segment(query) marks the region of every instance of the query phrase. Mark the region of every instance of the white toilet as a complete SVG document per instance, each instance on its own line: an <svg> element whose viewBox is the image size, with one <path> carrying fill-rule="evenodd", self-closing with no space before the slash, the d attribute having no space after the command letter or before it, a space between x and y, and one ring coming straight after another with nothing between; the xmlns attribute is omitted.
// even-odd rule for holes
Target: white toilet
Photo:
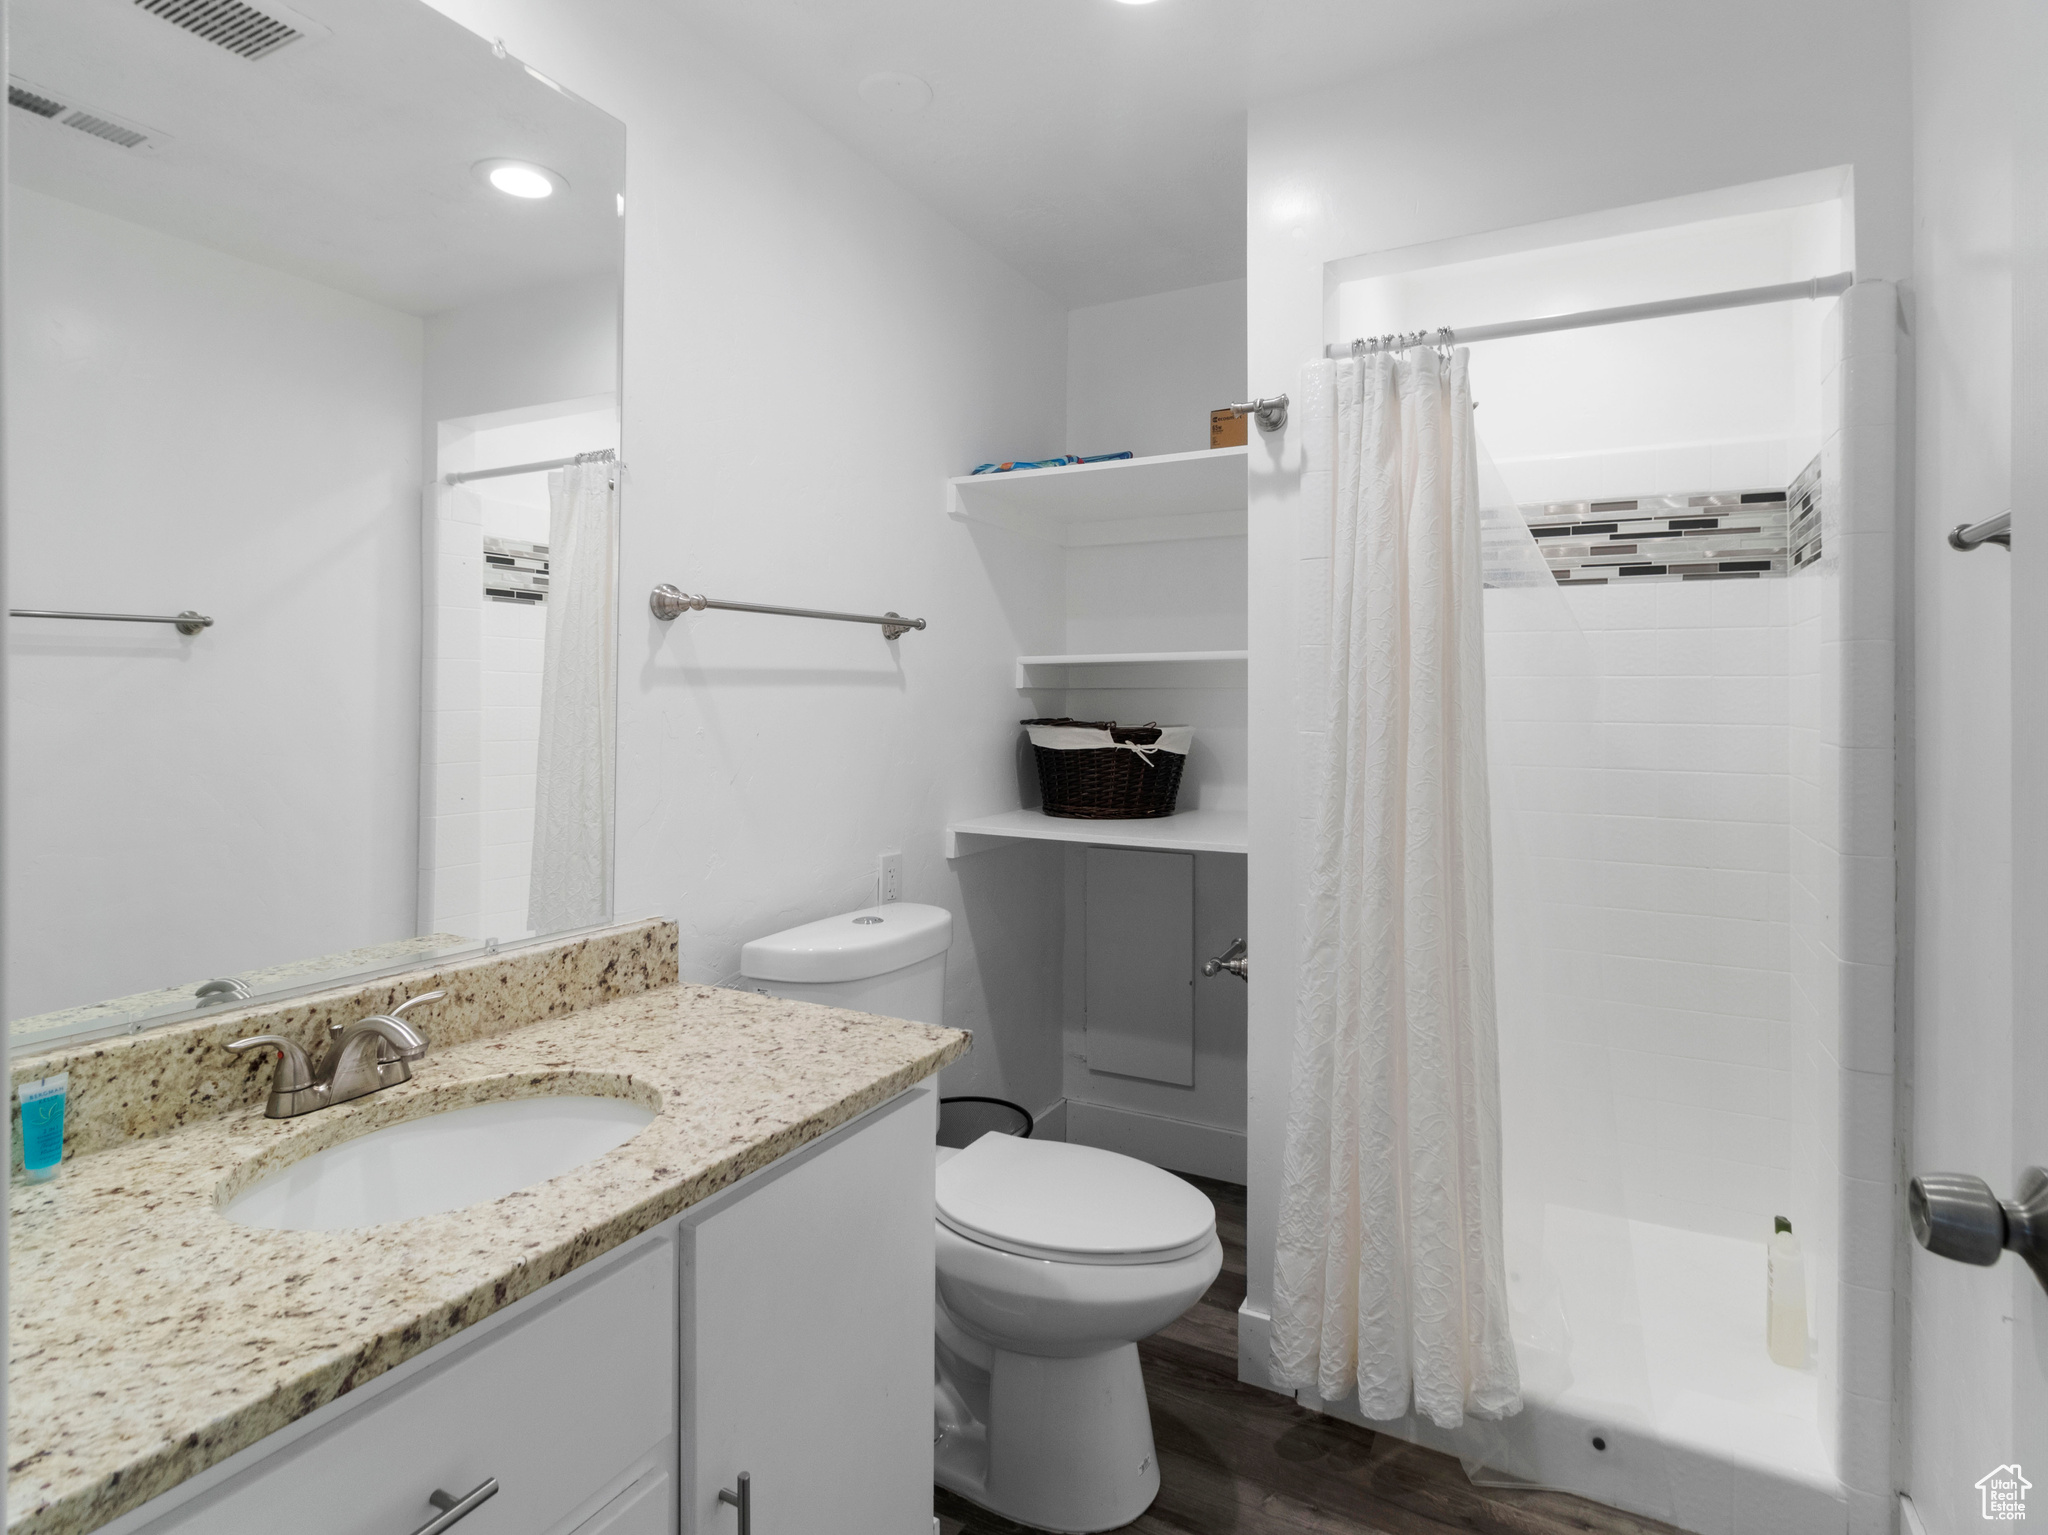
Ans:
<svg viewBox="0 0 2048 1535"><path fill-rule="evenodd" d="M1153 1501L1160 1483L1136 1342L1169 1324L1199 1299L1220 1270L1222 1253L1210 1200L1180 1178L1134 1159L1096 1148L990 1134L961 1151L936 1148L936 1481L1013 1521L1054 1532L1097 1532L1129 1523ZM832 917L749 943L741 951L744 977L770 994L940 1024L950 915L941 908L898 903Z"/></svg>
<svg viewBox="0 0 2048 1535"><path fill-rule="evenodd" d="M1211 1201L1183 1180L1135 1159L1091 1147L989 1134L962 1151L937 1151L937 1480L941 1485L1017 1522L1052 1531L1093 1532L1128 1524L1152 1502L1160 1485L1137 1342L1169 1324L1197 1301L1220 1271L1222 1256Z"/></svg>

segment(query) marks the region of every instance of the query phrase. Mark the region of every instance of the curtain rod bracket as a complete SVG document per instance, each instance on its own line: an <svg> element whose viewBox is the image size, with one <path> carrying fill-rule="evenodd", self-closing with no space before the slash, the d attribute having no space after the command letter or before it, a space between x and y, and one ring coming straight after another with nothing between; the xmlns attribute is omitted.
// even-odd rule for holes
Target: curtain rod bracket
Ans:
<svg viewBox="0 0 2048 1535"><path fill-rule="evenodd" d="M1269 433L1280 430L1286 426L1289 400L1285 393L1277 396L1230 404L1228 408L1232 415L1240 418L1249 414L1255 418L1260 429Z"/></svg>
<svg viewBox="0 0 2048 1535"><path fill-rule="evenodd" d="M2011 543L2010 532L2011 512L2007 511L1977 524L1959 524L1948 536L1948 545L1957 550L1967 552L1988 543L1994 543L2010 551Z"/></svg>

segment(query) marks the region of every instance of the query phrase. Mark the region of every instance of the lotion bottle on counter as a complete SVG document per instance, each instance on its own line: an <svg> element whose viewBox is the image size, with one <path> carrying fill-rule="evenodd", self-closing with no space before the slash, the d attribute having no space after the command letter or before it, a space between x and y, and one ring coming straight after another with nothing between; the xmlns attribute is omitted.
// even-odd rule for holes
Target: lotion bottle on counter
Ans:
<svg viewBox="0 0 2048 1535"><path fill-rule="evenodd" d="M1767 1316L1767 1346L1770 1358L1779 1365L1794 1369L1805 1369L1808 1359L1808 1330L1803 1255L1787 1217L1775 1217L1773 1234L1768 1245Z"/></svg>

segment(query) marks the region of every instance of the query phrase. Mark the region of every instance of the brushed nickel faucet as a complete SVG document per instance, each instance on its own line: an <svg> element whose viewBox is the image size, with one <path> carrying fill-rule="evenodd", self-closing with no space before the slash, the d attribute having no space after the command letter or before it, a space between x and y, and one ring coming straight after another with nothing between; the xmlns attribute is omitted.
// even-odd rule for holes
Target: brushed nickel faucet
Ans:
<svg viewBox="0 0 2048 1535"><path fill-rule="evenodd" d="M226 1045L233 1052L272 1047L280 1053L266 1107L266 1118L293 1118L411 1080L411 1062L425 1058L428 1041L400 1016L414 1006L440 999L446 994L438 989L407 1000L386 1014L368 1016L348 1025L329 1025L328 1048L316 1069L301 1046L278 1035L253 1036Z"/></svg>

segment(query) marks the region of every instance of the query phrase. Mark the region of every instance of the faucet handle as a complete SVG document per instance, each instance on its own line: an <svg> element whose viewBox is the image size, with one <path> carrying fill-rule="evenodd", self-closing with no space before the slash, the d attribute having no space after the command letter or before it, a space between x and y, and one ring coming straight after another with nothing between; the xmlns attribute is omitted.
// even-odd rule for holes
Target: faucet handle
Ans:
<svg viewBox="0 0 2048 1535"><path fill-rule="evenodd" d="M313 1074L306 1052L296 1043L276 1035L260 1035L229 1043L226 1048L237 1053L268 1047L279 1050L279 1057L272 1083L272 1095L298 1091L313 1085Z"/></svg>
<svg viewBox="0 0 2048 1535"><path fill-rule="evenodd" d="M445 997L445 990L436 989L411 998L391 1009L386 1016L394 1018L400 1017L409 1009L417 1005L439 1000Z"/></svg>

